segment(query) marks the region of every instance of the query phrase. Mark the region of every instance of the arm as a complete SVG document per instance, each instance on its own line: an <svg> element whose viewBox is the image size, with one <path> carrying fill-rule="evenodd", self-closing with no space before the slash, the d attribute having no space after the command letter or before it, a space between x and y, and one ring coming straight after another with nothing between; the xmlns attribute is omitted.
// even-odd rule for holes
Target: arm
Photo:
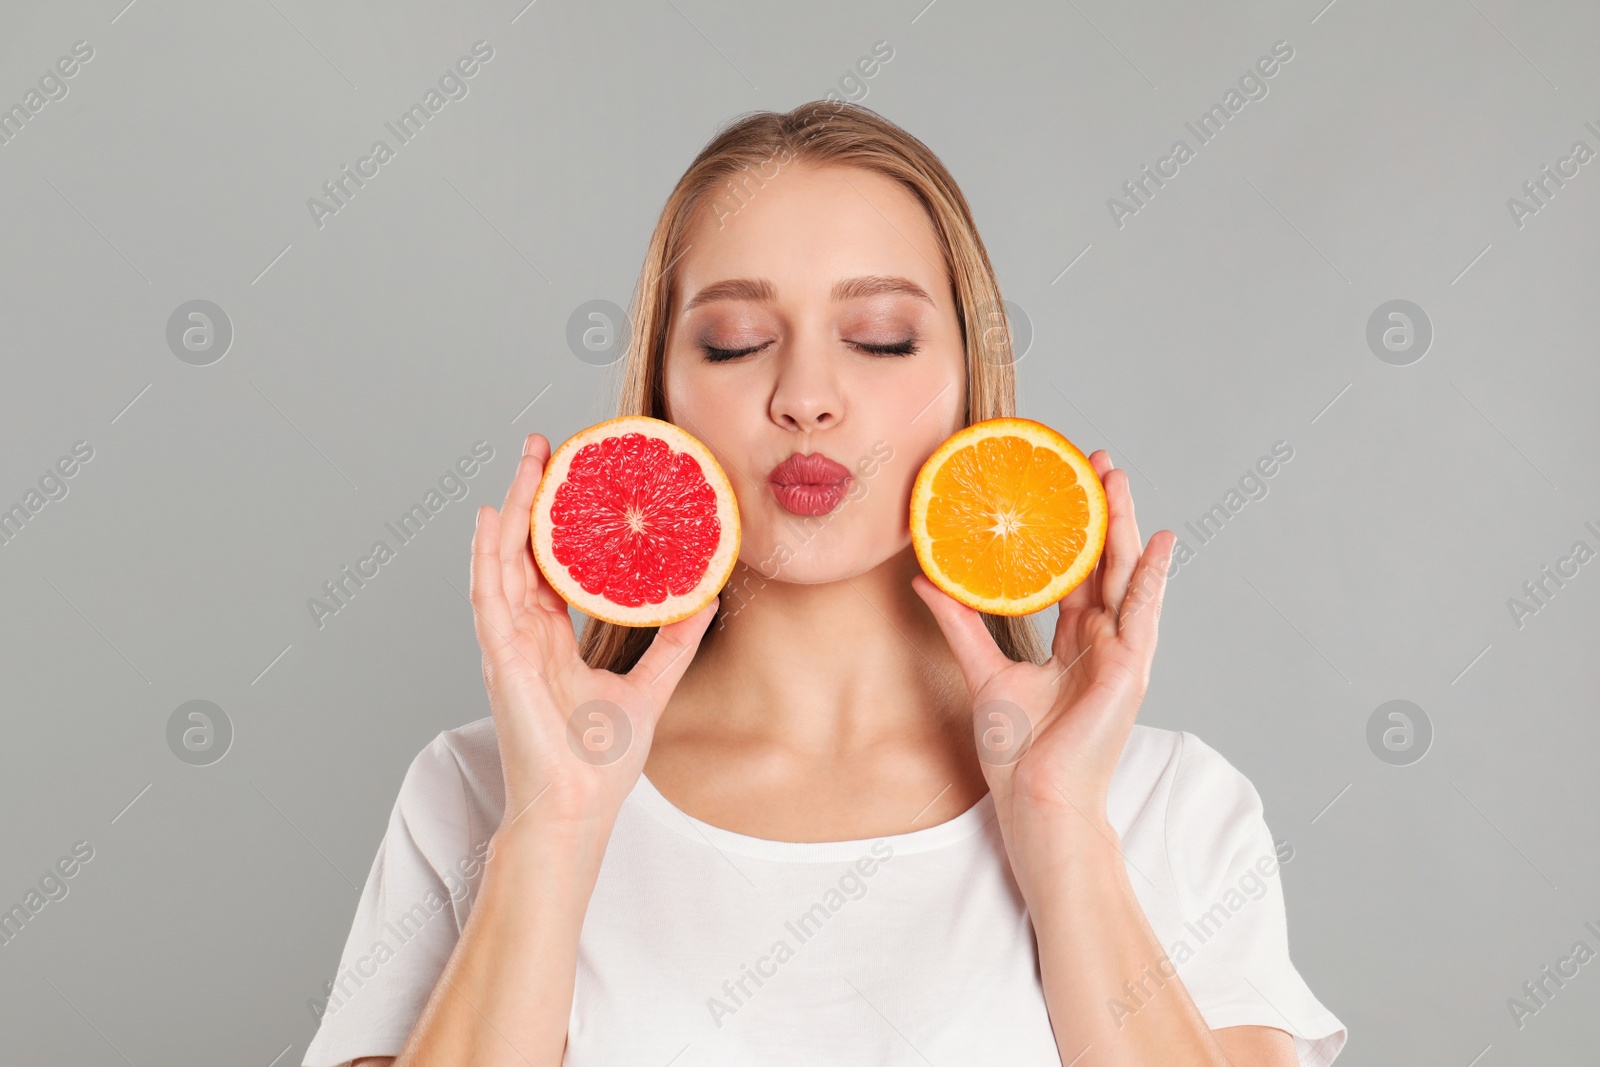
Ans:
<svg viewBox="0 0 1600 1067"><path fill-rule="evenodd" d="M1089 457L1106 490L1109 512L1105 550L1092 575L1060 601L1051 657L1043 664L1012 661L994 644L979 613L952 599L921 574L912 583L933 613L961 668L974 704L980 746L985 741L984 706L996 700L1027 711L1029 734L1017 753L979 752L1012 870L1031 917L1039 951L1041 983L1063 1063L1075 1067L1294 1067L1295 1055L1289 1034L1271 1027L1243 1026L1211 1031L1161 947L1128 880L1119 842L1105 811L1110 782L1148 686L1166 575L1175 536L1159 530L1142 553L1126 476L1102 449Z"/></svg>
<svg viewBox="0 0 1600 1067"><path fill-rule="evenodd" d="M1210 1031L1155 935L1133 891L1114 831L1107 822L1094 825L1071 809L1037 828L1040 835L1056 844L1034 883L1024 890L1039 949L1041 977L1048 1009L1058 1034L1070 1036L1069 1047L1059 1048L1063 1062L1080 1067L1120 1064L1175 1064L1211 1067L1295 1067L1297 1060L1291 1037L1282 1030L1261 1026L1240 1026Z"/></svg>
<svg viewBox="0 0 1600 1067"><path fill-rule="evenodd" d="M562 1059L573 995L579 934L609 832L582 834L570 828L534 820L533 814L511 826L502 826L494 836L480 893L460 938L395 1067L468 1064L484 1067L557 1067Z"/></svg>
<svg viewBox="0 0 1600 1067"><path fill-rule="evenodd" d="M662 627L628 674L590 668L581 658L567 605L545 581L533 558L529 527L532 500L549 453L548 440L532 434L501 510L480 507L473 542L470 598L499 752L505 799L503 818L491 840L478 897L446 964L392 1067L558 1067L563 1057L573 997L579 936L616 815L643 768L657 722L714 613L716 601L687 618ZM605 735L630 740L622 751L597 760L574 747L572 716L587 705L590 717L626 716L628 724Z"/></svg>

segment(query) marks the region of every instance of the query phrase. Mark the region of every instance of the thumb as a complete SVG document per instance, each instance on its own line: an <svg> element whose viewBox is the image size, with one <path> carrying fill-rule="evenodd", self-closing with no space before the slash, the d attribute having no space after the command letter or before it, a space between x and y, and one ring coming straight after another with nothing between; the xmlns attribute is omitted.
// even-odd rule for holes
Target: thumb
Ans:
<svg viewBox="0 0 1600 1067"><path fill-rule="evenodd" d="M923 574L913 575L912 584L935 618L961 669L971 694L975 695L990 678L1014 662L1001 651L984 623L981 613L948 595Z"/></svg>
<svg viewBox="0 0 1600 1067"><path fill-rule="evenodd" d="M652 706L662 708L687 669L720 603L719 596L695 614L659 628L650 645L626 676L652 697Z"/></svg>

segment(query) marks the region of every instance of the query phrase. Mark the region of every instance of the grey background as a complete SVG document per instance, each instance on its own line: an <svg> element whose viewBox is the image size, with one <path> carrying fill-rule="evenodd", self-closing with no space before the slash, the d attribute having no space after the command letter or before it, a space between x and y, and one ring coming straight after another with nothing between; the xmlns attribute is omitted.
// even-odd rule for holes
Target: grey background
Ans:
<svg viewBox="0 0 1600 1067"><path fill-rule="evenodd" d="M1280 439L1295 456L1171 581L1146 722L1196 732L1252 778L1292 859L1284 867L1294 962L1353 1035L1341 1063L1590 1064L1600 1032L1600 963L1590 964L1519 1031L1505 1001L1600 922L1595 638L1600 627L1600 562L1590 562L1519 628L1506 602L1580 539L1600 550L1595 407L1600 160L1589 164L1519 229L1505 202L1600 123L1599 14L1591 4L1520 1L977 5L961 0L762 6L692 0L317 4L301 0L4 3L0 40L0 105L17 101L79 39L96 54L0 153L4 355L0 394L0 507L10 507L79 439L95 455L0 553L4 742L0 744L0 906L10 908L79 839L96 854L0 957L0 1024L8 1062L22 1064L297 1064L317 1022L306 1005L331 975L405 765L436 732L488 714L465 594L473 508L501 500L523 434L538 429L555 441L612 413L612 369L578 360L565 344L568 315L587 300L628 302L649 230L674 180L721 121L826 95L882 39L895 53L873 78L843 88L927 141L964 185L1007 294L1035 331L1019 369L1021 410L1129 468L1144 534L1197 519ZM480 38L495 49L469 86L320 230L305 204ZM392 562L319 630L305 605L480 439L495 456ZM1137 215L1115 226L1106 204L1281 39L1296 55ZM1421 305L1436 334L1423 360L1392 367L1366 346L1368 316L1394 298ZM220 362L192 367L167 348L167 318L195 298L224 308L236 335ZM1392 698L1424 708L1435 735L1421 762L1390 766L1367 747L1367 718ZM201 698L225 709L235 734L224 760L194 767L167 748L168 717Z"/></svg>

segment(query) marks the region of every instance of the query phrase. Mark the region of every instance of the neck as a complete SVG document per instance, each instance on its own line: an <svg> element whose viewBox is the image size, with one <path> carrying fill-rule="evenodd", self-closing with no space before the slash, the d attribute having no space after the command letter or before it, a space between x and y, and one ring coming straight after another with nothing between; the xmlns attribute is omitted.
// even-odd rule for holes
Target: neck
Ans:
<svg viewBox="0 0 1600 1067"><path fill-rule="evenodd" d="M835 582L804 584L766 578L740 562L723 593L723 604L666 711L680 726L705 727L768 741L787 749L823 757L948 726L950 717L968 714L968 698L961 673L937 623L909 584L920 568L909 546L868 572Z"/></svg>

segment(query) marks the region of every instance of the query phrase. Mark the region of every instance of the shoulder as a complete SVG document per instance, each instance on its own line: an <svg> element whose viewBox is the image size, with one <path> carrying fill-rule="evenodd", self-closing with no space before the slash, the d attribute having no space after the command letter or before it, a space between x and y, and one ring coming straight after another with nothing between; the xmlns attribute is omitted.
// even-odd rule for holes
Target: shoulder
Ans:
<svg viewBox="0 0 1600 1067"><path fill-rule="evenodd" d="M497 827L504 809L504 792L497 741L492 717L486 717L439 733L419 751L408 766L396 803L397 813L425 851L428 841L448 841L453 849L464 836L472 841L487 837Z"/></svg>
<svg viewBox="0 0 1600 1067"><path fill-rule="evenodd" d="M1246 775L1194 733L1134 725L1113 778L1107 813L1127 848L1155 861L1160 856L1179 889L1202 892L1227 867L1255 859L1257 852L1273 853L1260 796Z"/></svg>
<svg viewBox="0 0 1600 1067"><path fill-rule="evenodd" d="M1218 751L1191 733L1136 728L1118 767L1128 830L1115 823L1132 873L1129 881L1152 927L1207 1025L1213 1029L1248 1025L1276 1027L1293 1035L1297 1064L1330 1064L1346 1042L1344 1025L1315 997L1289 957L1287 910L1278 857L1259 794L1249 778Z"/></svg>
<svg viewBox="0 0 1600 1067"><path fill-rule="evenodd" d="M1197 807L1224 805L1228 807L1260 810L1260 799L1249 779L1222 755L1195 734L1136 724L1132 729L1113 775L1109 805L1128 817L1148 812L1153 806L1164 811L1192 811ZM1112 823L1119 822L1113 812Z"/></svg>
<svg viewBox="0 0 1600 1067"><path fill-rule="evenodd" d="M1132 728L1113 774L1107 801L1108 817L1120 834L1141 830L1159 819L1167 803L1183 751L1185 734L1136 723Z"/></svg>

